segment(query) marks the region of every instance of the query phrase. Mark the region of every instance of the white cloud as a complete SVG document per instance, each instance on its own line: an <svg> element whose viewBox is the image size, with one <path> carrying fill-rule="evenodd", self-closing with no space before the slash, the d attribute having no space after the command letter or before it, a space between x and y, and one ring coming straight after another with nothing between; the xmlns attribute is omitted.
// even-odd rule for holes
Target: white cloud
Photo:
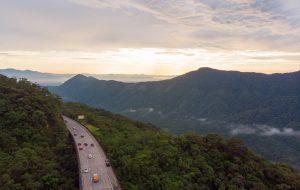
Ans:
<svg viewBox="0 0 300 190"><path fill-rule="evenodd" d="M282 128L284 129L277 128L267 125L243 125L239 124L241 125L232 125L230 126L232 135L241 135L245 134L247 135L251 135L256 134L254 135L269 136L293 136L300 137L300 131L296 130L292 128Z"/></svg>
<svg viewBox="0 0 300 190"><path fill-rule="evenodd" d="M224 46L221 42L226 42L226 47L238 48L240 47L252 49L257 48L269 48L286 49L290 48L294 50L300 46L299 44L288 46L286 45L291 42L291 38L295 42L300 40L300 3L296 0L290 0L286 1L282 0L269 1L261 0L187 0L180 1L172 0L140 0L112 1L94 0L90 1L80 0L73 0L79 2L100 8L105 8L110 7L115 9L132 8L149 13L156 17L169 23L177 25L177 35L181 35L185 38L191 38L189 42L194 40L195 44L206 45L208 40L213 40L213 43L219 43L219 46ZM281 47L275 43L275 48L273 39L279 40ZM209 32L212 38L207 39L207 32ZM249 41L250 46L245 45L244 41ZM196 32L198 35L194 35Z"/></svg>
<svg viewBox="0 0 300 190"><path fill-rule="evenodd" d="M137 111L134 109L129 109L128 112L133 113Z"/></svg>
<svg viewBox="0 0 300 190"><path fill-rule="evenodd" d="M49 65L61 65L62 60L66 66L56 66L73 72L74 68L81 66L88 71L106 72L110 71L123 72L125 67L130 67L131 71L140 73L179 74L205 66L223 69L231 69L244 71L273 72L286 72L300 69L300 4L299 0L180 0L42 0L28 0L24 1L12 0L0 0L0 51L7 52L21 52L22 56L26 55L23 60L17 55L12 56L0 55L0 67L9 66L20 68L30 67L39 70L45 65L52 69ZM31 52L36 55L27 55Z"/></svg>
<svg viewBox="0 0 300 190"><path fill-rule="evenodd" d="M154 111L154 108L147 108L147 110L146 108L147 112L151 113L152 112Z"/></svg>

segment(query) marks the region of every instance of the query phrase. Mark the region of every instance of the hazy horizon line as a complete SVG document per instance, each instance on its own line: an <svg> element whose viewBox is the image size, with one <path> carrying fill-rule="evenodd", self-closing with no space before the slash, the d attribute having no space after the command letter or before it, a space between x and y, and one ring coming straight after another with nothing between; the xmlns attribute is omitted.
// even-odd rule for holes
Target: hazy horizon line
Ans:
<svg viewBox="0 0 300 190"><path fill-rule="evenodd" d="M117 73L84 73L86 72L82 73L58 73L52 72L42 71L27 69L20 69L9 67L7 68L0 68L0 70L10 70L21 71L25 72L26 71L35 72L43 74L47 74L64 75L80 75L78 74L86 75L84 74L91 75L123 75L127 76L132 75L149 76L170 76L168 77L177 76L179 75L162 75L152 74L136 73L129 74Z"/></svg>
<svg viewBox="0 0 300 190"><path fill-rule="evenodd" d="M174 77L186 74L187 73L195 71L202 69L208 68L209 69L223 71L229 71L247 73L254 73L270 75L275 74L281 74L299 72L300 70L300 68L293 71L287 72L266 72L248 71L241 70L235 69L237 70L231 69L220 69L211 67L207 67L203 66L205 67L199 67L198 69L192 70L182 74L178 75L178 74L171 75L167 75L159 74L161 75L154 74L136 73L129 73L131 74L125 73L85 73L87 72L81 73L77 73L79 72L73 73L59 73L43 71L27 69L20 69L11 67L1 68L0 69L1 70L12 70L24 72L28 71L31 72L35 72L43 74L65 75L80 75L78 74L87 75L117 75L130 76L134 75L139 76L155 76L160 77L158 76L167 77Z"/></svg>

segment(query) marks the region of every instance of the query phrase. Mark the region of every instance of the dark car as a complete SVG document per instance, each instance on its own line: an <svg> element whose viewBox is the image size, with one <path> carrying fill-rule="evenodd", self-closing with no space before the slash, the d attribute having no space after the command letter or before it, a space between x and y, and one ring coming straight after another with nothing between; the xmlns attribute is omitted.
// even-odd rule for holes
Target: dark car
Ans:
<svg viewBox="0 0 300 190"><path fill-rule="evenodd" d="M110 167L111 165L109 161L107 160L105 161L106 167Z"/></svg>
<svg viewBox="0 0 300 190"><path fill-rule="evenodd" d="M78 143L78 146L81 146L81 143Z"/></svg>
<svg viewBox="0 0 300 190"><path fill-rule="evenodd" d="M81 138L84 138L84 135L81 135Z"/></svg>
<svg viewBox="0 0 300 190"><path fill-rule="evenodd" d="M86 146L88 146L88 144L86 143L83 144Z"/></svg>
<svg viewBox="0 0 300 190"><path fill-rule="evenodd" d="M94 145L95 144L91 143L91 147L94 147Z"/></svg>

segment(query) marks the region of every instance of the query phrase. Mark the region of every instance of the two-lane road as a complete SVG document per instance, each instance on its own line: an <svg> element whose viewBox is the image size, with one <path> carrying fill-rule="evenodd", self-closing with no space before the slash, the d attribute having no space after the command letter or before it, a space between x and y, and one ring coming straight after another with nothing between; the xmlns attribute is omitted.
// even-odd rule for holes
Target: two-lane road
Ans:
<svg viewBox="0 0 300 190"><path fill-rule="evenodd" d="M62 116L68 129L72 135L76 146L79 165L80 174L79 175L80 189L85 190L120 190L119 184L112 168L106 164L107 158L105 153L100 145L90 132L83 126L77 122L65 116ZM92 181L93 174L99 174L100 180L97 184ZM79 148L79 142L83 148L81 151ZM90 154L93 158L88 158Z"/></svg>

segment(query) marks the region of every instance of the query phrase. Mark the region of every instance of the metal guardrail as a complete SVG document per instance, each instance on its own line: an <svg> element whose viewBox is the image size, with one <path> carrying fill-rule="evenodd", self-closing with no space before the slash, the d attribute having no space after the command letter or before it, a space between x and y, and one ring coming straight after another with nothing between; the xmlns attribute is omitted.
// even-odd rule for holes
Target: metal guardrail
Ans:
<svg viewBox="0 0 300 190"><path fill-rule="evenodd" d="M79 177L78 175L79 179L79 189L82 190L83 190L82 177L81 169L81 165L79 163L78 165L78 171ZM71 131L67 126L67 128L70 133L71 138L72 136L74 148L76 149L77 161L78 164L79 162L79 154L78 150L74 137L71 132Z"/></svg>

